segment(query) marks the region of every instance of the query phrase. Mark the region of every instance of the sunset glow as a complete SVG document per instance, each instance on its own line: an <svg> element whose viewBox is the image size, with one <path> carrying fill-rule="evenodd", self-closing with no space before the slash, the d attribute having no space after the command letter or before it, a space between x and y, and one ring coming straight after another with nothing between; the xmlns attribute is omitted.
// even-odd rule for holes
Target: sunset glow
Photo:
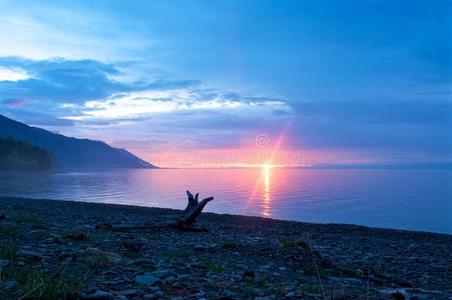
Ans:
<svg viewBox="0 0 452 300"><path fill-rule="evenodd" d="M271 209L270 211L271 205L270 189L271 181L270 183L271 175L271 165L267 163L266 162L263 166L263 175L264 179L263 190L263 210L262 214L266 217L270 217L271 215Z"/></svg>
<svg viewBox="0 0 452 300"><path fill-rule="evenodd" d="M0 177L0 299L260 299L447 299L452 285L444 274L452 248L452 59L452 0L344 0L340 1L284 0L137 0L133 1L115 0L0 0Z"/></svg>
<svg viewBox="0 0 452 300"><path fill-rule="evenodd" d="M238 1L227 1L213 5L202 2L190 3L191 14L177 5L160 5L153 1L138 1L140 15L129 5L119 2L100 1L95 11L85 3L38 2L22 5L16 1L1 2L0 28L7 41L0 49L0 114L23 123L72 137L103 141L114 147L123 148L151 164L165 168L259 168L267 161L273 168L336 165L349 167L368 165L449 164L452 146L449 90L450 82L450 9L446 1L425 1L410 6L414 14L405 14L405 4L394 5L361 3L355 5L294 2L278 3L280 14L272 12L272 5L260 7ZM369 8L369 24L363 26L360 15ZM144 12L160 16L172 15L167 18L149 18ZM388 18L387 9L393 10L393 18ZM396 27L393 20L402 20Z"/></svg>

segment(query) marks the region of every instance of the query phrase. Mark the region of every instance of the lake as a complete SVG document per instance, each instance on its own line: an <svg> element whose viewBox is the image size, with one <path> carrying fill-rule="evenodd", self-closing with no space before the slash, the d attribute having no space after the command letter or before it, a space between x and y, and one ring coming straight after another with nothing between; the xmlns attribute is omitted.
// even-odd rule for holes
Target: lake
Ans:
<svg viewBox="0 0 452 300"><path fill-rule="evenodd" d="M0 195L109 203L113 203L174 208L185 208L186 201L185 189L201 193L201 197L215 196L215 200L208 204L206 211L221 213L241 214L319 223L345 223L379 227L452 233L452 170L376 169L292 169L265 168L259 169L131 169L101 171L53 172L0 172Z"/></svg>

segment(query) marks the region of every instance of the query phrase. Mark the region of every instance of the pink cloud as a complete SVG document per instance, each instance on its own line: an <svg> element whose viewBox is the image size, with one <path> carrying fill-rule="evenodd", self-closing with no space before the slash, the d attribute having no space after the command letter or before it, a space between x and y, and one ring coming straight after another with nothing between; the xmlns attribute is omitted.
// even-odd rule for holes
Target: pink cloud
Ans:
<svg viewBox="0 0 452 300"><path fill-rule="evenodd" d="M30 102L29 100L23 99L9 99L2 102L2 103L7 106L16 108L20 108L24 106Z"/></svg>

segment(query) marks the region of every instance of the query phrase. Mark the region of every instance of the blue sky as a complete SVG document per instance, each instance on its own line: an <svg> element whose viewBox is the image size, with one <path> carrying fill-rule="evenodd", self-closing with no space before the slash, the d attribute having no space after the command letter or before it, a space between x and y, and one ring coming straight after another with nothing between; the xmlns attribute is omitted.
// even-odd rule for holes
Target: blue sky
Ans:
<svg viewBox="0 0 452 300"><path fill-rule="evenodd" d="M437 0L413 1L133 1L0 1L0 38L0 113L27 123L73 136L98 139L140 153L152 144L165 149L173 147L203 149L235 149L251 145L257 135L268 135L271 147L285 131L284 148L304 150L314 163L399 163L451 161L452 85L452 2Z"/></svg>

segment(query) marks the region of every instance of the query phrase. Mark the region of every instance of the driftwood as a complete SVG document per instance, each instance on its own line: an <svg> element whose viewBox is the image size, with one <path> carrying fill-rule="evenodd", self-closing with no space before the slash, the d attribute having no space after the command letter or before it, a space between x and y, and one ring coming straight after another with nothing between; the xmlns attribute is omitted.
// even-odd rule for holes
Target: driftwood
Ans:
<svg viewBox="0 0 452 300"><path fill-rule="evenodd" d="M181 230L186 231L206 231L206 229L204 228L197 227L193 225L197 218L201 213L206 204L214 199L214 197L210 197L206 198L199 202L198 200L199 192L194 196L191 192L187 190L188 203L186 207L180 214L172 215L165 216L166 220L157 222L153 222L144 224L100 224L96 225L96 229L109 229L115 231L123 231L156 228L170 227Z"/></svg>

